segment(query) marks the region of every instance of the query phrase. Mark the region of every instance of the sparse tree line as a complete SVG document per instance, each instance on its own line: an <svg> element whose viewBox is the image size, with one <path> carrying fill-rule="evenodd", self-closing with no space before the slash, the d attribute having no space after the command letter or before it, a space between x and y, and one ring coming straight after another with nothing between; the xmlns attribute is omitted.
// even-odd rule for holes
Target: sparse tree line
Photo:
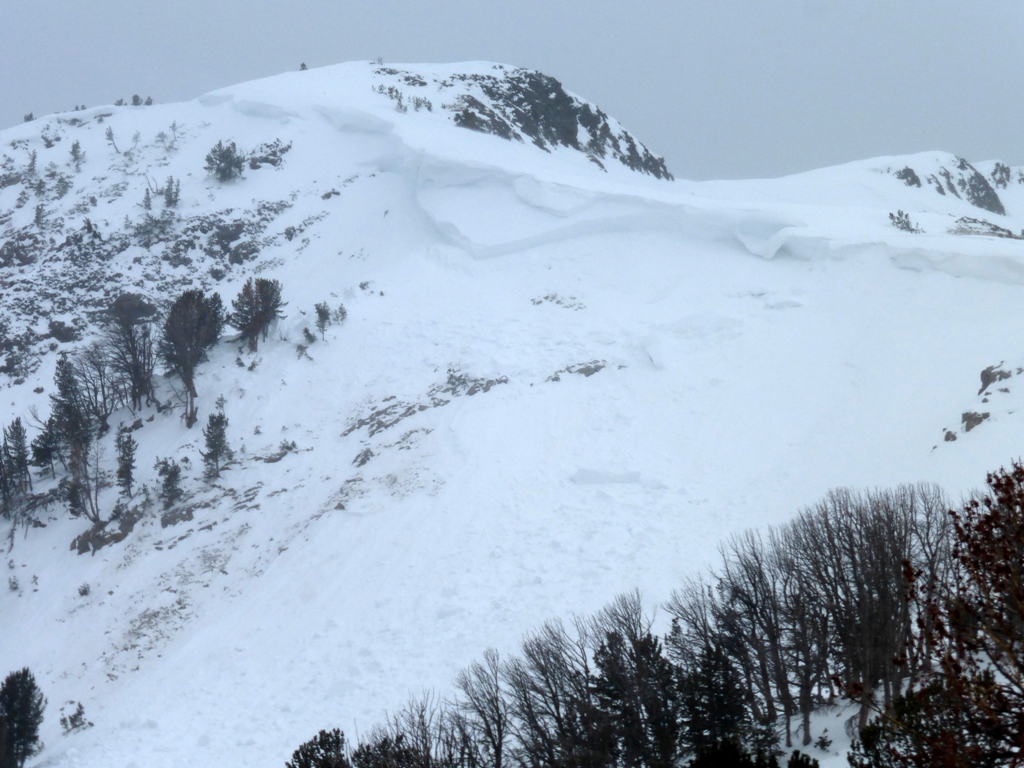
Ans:
<svg viewBox="0 0 1024 768"><path fill-rule="evenodd" d="M99 339L74 354L63 354L57 359L49 415L44 419L32 412L38 432L30 441L25 422L19 417L3 427L0 445L0 516L10 519L42 502L65 501L71 513L96 523L101 520L100 491L111 483L103 467L102 437L110 430L109 417L123 407L135 414L147 406L162 407L155 395L154 374L160 363L178 386L172 385L183 408L183 420L190 429L198 419L196 378L199 367L219 340L225 323L237 329L239 339L254 353L261 339L265 340L274 321L282 316L281 284L276 280L250 277L232 302L232 311L226 314L220 296L191 288L178 296L161 319L156 308L137 294L123 294L109 307ZM204 432L206 450L202 452L207 478L215 478L232 455L226 439L227 420L221 399ZM116 434L116 483L125 498L133 497L136 441L122 424ZM156 466L163 483L159 494L167 508L180 497L180 468L173 460L163 459ZM41 476L61 477L59 487L43 499L33 497L32 468Z"/></svg>
<svg viewBox="0 0 1024 768"><path fill-rule="evenodd" d="M151 96L144 99L137 94L133 94L130 100L131 106L149 106L153 104L153 100ZM125 106L126 103L125 99L117 99L114 103L115 106Z"/></svg>
<svg viewBox="0 0 1024 768"><path fill-rule="evenodd" d="M940 488L923 484L865 493L836 489L784 526L735 536L721 546L718 565L675 592L665 606L672 626L663 638L655 636L638 594L623 595L594 617L548 623L525 637L518 655L503 659L493 650L459 674L452 698L429 695L411 702L352 746L339 729L325 730L296 750L286 768L653 768L779 765L780 745L829 748L828 733L811 733L811 716L817 709L842 702L856 705L846 727L855 738L850 763L856 768L1019 766L1024 757L1024 465L990 474L987 488L952 513ZM817 761L795 750L787 765L810 767Z"/></svg>

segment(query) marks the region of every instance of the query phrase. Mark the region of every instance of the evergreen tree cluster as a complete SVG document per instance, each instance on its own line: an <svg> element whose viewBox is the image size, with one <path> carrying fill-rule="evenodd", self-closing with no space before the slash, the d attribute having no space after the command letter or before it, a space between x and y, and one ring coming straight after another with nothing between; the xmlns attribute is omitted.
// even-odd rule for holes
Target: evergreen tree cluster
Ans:
<svg viewBox="0 0 1024 768"><path fill-rule="evenodd" d="M130 100L130 104L135 107L142 106L150 106L154 103L152 97L146 97L144 100L139 94L133 94ZM126 101L122 97L114 102L114 106L126 106Z"/></svg>
<svg viewBox="0 0 1024 768"><path fill-rule="evenodd" d="M100 492L111 483L102 467L102 438L109 428L108 419L118 409L128 407L135 413L155 402L154 372L159 360L180 383L186 427L192 427L198 418L196 372L219 339L226 318L220 296L191 288L177 297L159 324L156 308L138 294L124 294L114 301L107 313L106 325L99 339L74 354L62 353L57 360L49 415L42 421L33 413L40 431L30 442L21 417L3 427L0 445L0 516L10 520L32 500L31 466L55 478L63 471L58 491L73 516L83 516L95 524L101 520ZM250 280L234 304L247 306L246 297L255 297L256 317L248 319L256 338L267 333L267 325L281 313L280 282L264 279ZM125 497L133 497L137 442L122 424L115 437L117 486ZM231 454L224 434L228 422L220 407L205 431L209 474L216 477ZM168 507L179 498L180 468L164 461L157 464L166 487L161 496Z"/></svg>
<svg viewBox="0 0 1024 768"><path fill-rule="evenodd" d="M50 396L50 413L31 445L31 464L55 476L58 461L67 473L62 482L63 495L73 516L83 515L93 522L100 520L98 498L104 480L100 467L99 440L108 428L108 418L117 408L128 407L136 412L153 401L153 379L156 360L151 323L154 308L137 294L124 294L115 301L108 313L108 321L100 339L72 356L64 353L57 360L54 379L54 392Z"/></svg>
<svg viewBox="0 0 1024 768"><path fill-rule="evenodd" d="M324 340L326 329L334 323L343 324L347 316L347 311L343 304L339 304L337 309L332 311L327 302L319 302L314 305L316 317L316 326L321 335L321 339Z"/></svg>
<svg viewBox="0 0 1024 768"><path fill-rule="evenodd" d="M153 402L153 378L156 361L150 318L153 308L137 295L124 295L114 302L101 338L73 355L63 354L57 360L54 378L54 391L50 396L50 415L40 425L40 431L31 443L29 464L56 477L58 461L67 474L62 481L62 489L72 514L85 516L95 523L99 520L98 497L102 482L98 441L107 430L109 417L117 408L128 407L135 411Z"/></svg>
<svg viewBox="0 0 1024 768"><path fill-rule="evenodd" d="M154 198L158 196L162 198L165 209L176 208L180 201L180 180L176 180L173 176L169 176L162 187L156 184L146 187L141 205L146 212L152 210ZM165 212L157 219L170 223L174 223L174 218ZM139 224L134 227L138 235Z"/></svg>

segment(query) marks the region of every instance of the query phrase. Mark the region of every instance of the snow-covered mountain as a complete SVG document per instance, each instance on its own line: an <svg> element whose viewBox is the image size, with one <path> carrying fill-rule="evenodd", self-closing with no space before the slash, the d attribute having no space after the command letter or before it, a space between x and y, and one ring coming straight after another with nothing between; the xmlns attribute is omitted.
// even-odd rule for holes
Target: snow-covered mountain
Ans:
<svg viewBox="0 0 1024 768"><path fill-rule="evenodd" d="M0 673L29 665L49 699L40 766L279 765L317 729L336 725L353 735L425 688L447 691L456 672L492 646L506 652L543 619L595 610L617 594L639 586L652 606L713 558L717 544L730 533L787 520L830 488L934 480L956 496L1020 454L1023 390L1020 310L1024 281L1024 170L935 152L870 160L775 180L697 183L674 180L663 162L613 119L542 74L488 63L435 66L355 63L270 77L173 105L105 107L45 117L0 133L0 420L46 418L58 356L87 346L116 297L131 292L161 311L189 286L219 292L227 305L252 275L281 281L287 313L253 354L227 334L197 376L201 424L222 396L236 459L215 483L202 480L200 427L185 429L172 378L158 377L158 407L116 412L110 422L136 426L139 482L156 489L155 459L174 458L185 468L185 499L169 511L134 500L140 519L93 529L56 503L36 509L34 526L11 528L4 555L10 588L0 590ZM216 143L233 144L250 159L241 179L219 183L203 166ZM57 710L68 701L81 702L94 728L62 736ZM348 311L312 343L318 302ZM984 369L1004 372L997 386L977 388ZM103 438L105 468L113 469L113 429ZM114 487L99 496L103 510L114 510Z"/></svg>

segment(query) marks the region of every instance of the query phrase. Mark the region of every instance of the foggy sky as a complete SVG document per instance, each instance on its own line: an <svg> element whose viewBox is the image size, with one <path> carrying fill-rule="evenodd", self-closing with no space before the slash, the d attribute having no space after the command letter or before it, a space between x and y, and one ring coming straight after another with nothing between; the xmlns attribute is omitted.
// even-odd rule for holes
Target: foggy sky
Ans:
<svg viewBox="0 0 1024 768"><path fill-rule="evenodd" d="M136 93L162 103L191 99L209 90L294 69L379 57L393 63L487 60L540 69L617 118L681 177L697 179L776 176L868 157L941 149L973 160L997 159L1023 165L1020 86L1024 69L1024 3L1008 0L969 3L963 0L632 0L293 0L286 2L267 0L1 0L0 5L0 128L14 125L30 110L37 116L83 104L96 107Z"/></svg>

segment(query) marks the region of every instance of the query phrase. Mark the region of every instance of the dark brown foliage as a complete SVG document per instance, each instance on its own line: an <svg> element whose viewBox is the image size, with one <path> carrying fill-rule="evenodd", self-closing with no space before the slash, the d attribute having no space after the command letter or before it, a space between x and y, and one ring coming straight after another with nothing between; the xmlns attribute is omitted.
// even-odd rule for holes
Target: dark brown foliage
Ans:
<svg viewBox="0 0 1024 768"><path fill-rule="evenodd" d="M1019 766L1024 764L1024 533L1024 466L1015 461L1009 471L1002 469L987 476L987 493L969 500L959 511L952 512L952 559L950 571L943 579L907 565L909 603L917 607L918 621L912 647L929 661L918 677L918 685L883 711L877 722L863 731L854 759L856 766L980 768L987 766ZM850 695L865 699L864 692L854 687Z"/></svg>

